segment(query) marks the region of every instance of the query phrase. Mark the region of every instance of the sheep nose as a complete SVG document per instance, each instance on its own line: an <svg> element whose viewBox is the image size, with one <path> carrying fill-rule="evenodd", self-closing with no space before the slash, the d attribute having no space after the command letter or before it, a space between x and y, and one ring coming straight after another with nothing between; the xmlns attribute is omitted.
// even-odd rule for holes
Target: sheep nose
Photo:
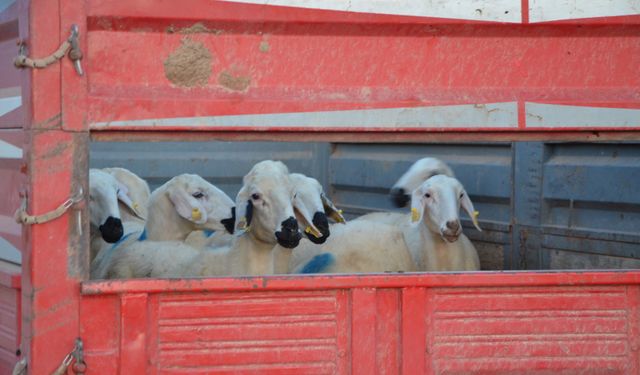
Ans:
<svg viewBox="0 0 640 375"><path fill-rule="evenodd" d="M410 200L410 197L406 192L404 188L392 188L390 191L390 196L393 203L396 207L405 207Z"/></svg>
<svg viewBox="0 0 640 375"><path fill-rule="evenodd" d="M116 243L122 237L123 233L123 228L122 223L120 219L109 216L105 222L99 228L102 237L106 242L111 243Z"/></svg>
<svg viewBox="0 0 640 375"><path fill-rule="evenodd" d="M275 234L278 243L286 248L293 248L297 246L302 236L298 229L298 224L294 217L290 217L281 223L281 231L277 231Z"/></svg>
<svg viewBox="0 0 640 375"><path fill-rule="evenodd" d="M455 220L451 220L446 222L446 228L450 230L456 232L459 230L460 226L460 225L459 221Z"/></svg>
<svg viewBox="0 0 640 375"><path fill-rule="evenodd" d="M225 228L230 234L234 234L235 220L236 218L235 207L231 207L231 216L230 218L222 219L221 222Z"/></svg>
<svg viewBox="0 0 640 375"><path fill-rule="evenodd" d="M323 236L319 238L311 234L305 232L308 239L312 242L316 244L321 244L326 241L330 234L329 225L327 217L325 213L318 211L314 215L312 222L320 232Z"/></svg>

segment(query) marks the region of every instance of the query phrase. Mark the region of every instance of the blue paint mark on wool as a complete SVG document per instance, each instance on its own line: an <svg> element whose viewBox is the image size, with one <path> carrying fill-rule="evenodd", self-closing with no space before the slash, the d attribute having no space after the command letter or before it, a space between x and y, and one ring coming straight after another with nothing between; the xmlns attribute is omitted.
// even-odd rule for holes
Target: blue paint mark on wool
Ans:
<svg viewBox="0 0 640 375"><path fill-rule="evenodd" d="M140 235L138 239L138 241L143 241L147 239L147 235L146 228L145 228Z"/></svg>
<svg viewBox="0 0 640 375"><path fill-rule="evenodd" d="M335 263L335 258L332 254L328 253L324 253L315 256L305 265L300 273L307 274L319 273L325 270L330 266Z"/></svg>

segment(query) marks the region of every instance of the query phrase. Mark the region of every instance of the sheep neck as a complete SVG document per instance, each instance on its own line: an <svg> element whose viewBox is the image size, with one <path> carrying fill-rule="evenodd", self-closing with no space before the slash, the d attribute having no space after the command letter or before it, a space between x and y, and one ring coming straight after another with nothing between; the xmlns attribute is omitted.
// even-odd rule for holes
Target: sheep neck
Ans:
<svg viewBox="0 0 640 375"><path fill-rule="evenodd" d="M238 255L241 259L242 264L244 264L246 268L244 273L248 275L258 275L273 274L272 259L272 250L275 245L271 243L264 242L257 239L249 234L245 234L237 238L233 251L238 251Z"/></svg>
<svg viewBox="0 0 640 375"><path fill-rule="evenodd" d="M439 233L432 232L424 221L415 230L419 230L421 248L420 250L423 269L427 271L443 271L452 270L456 250L459 246L461 239L453 243L449 243L442 238Z"/></svg>
<svg viewBox="0 0 640 375"><path fill-rule="evenodd" d="M193 224L180 216L166 194L162 193L158 194L153 194L149 202L148 211L148 216L145 228L148 240L159 241L184 241L191 232L196 229Z"/></svg>

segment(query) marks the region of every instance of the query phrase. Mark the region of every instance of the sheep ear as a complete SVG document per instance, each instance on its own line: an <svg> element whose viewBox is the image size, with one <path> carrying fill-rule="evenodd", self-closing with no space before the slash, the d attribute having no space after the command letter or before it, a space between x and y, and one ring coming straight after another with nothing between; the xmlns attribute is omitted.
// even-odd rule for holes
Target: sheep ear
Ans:
<svg viewBox="0 0 640 375"><path fill-rule="evenodd" d="M412 225L417 226L422 220L424 212L425 207L424 206L424 200L420 189L416 189L412 194L411 205L411 221Z"/></svg>
<svg viewBox="0 0 640 375"><path fill-rule="evenodd" d="M479 226L478 222L477 217L479 214L479 212L474 210L473 204L472 203L466 191L463 191L463 196L461 202L461 206L466 212L472 220L475 227L478 231L482 231L482 230Z"/></svg>
<svg viewBox="0 0 640 375"><path fill-rule="evenodd" d="M335 206L331 200L327 198L324 192L321 196L321 200L326 214L337 223L345 223L347 222L342 214L342 210L340 210Z"/></svg>
<svg viewBox="0 0 640 375"><path fill-rule="evenodd" d="M132 211L134 215L143 220L147 219L139 212L139 208L137 203L132 201L128 193L128 189L123 183L118 183L118 191L117 196L118 200L124 204Z"/></svg>
<svg viewBox="0 0 640 375"><path fill-rule="evenodd" d="M204 224L207 220L207 211L198 200L182 189L178 188L170 191L168 195L179 215L185 219L198 224Z"/></svg>
<svg viewBox="0 0 640 375"><path fill-rule="evenodd" d="M313 224L313 215L309 211L308 207L296 196L293 201L294 210L296 214L296 218L300 223L304 225L305 232L309 233L315 237L320 238L323 236L319 229Z"/></svg>

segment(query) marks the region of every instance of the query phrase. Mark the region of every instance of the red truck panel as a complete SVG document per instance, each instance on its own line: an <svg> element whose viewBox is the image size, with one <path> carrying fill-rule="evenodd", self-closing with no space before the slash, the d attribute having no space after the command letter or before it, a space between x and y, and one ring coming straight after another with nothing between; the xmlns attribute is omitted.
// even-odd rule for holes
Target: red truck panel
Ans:
<svg viewBox="0 0 640 375"><path fill-rule="evenodd" d="M25 127L26 194L29 214L48 213L86 185L89 129L94 137L161 136L178 140L188 135L174 131L200 131L205 136L232 139L335 139L359 141L484 140L545 139L640 139L638 88L640 84L640 17L632 1L618 0L610 3L525 0L430 2L426 9L413 7L412 2L320 1L287 0L230 2L209 0L108 2L93 0L19 0L0 11L0 61L9 61L14 40L23 40L31 57L46 57L68 38L71 24L79 25L85 75L80 78L67 58L40 71L24 70L0 88L4 109L17 103L6 98L20 96L20 105L0 117L0 127ZM87 282L87 210L78 224L79 206L54 221L25 228L22 280L22 348L32 374L48 374L57 368L79 335L84 340L88 373L405 373L481 373L639 374L639 272L534 273L346 276Z"/></svg>
<svg viewBox="0 0 640 375"><path fill-rule="evenodd" d="M134 368L136 373L255 373L450 374L536 374L556 372L567 374L637 374L640 361L638 354L640 279L637 272L586 273L489 273L481 275L408 275L245 278L241 279L167 280L92 282L83 285L82 312L82 335L87 345L87 362L99 368L124 373Z"/></svg>

